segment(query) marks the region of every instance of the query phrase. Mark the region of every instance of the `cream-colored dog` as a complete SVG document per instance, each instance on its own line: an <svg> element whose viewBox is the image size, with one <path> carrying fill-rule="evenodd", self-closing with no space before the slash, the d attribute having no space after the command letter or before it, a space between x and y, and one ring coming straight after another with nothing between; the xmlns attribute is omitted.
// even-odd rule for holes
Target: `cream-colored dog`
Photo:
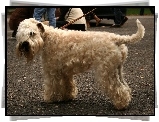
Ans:
<svg viewBox="0 0 159 122"><path fill-rule="evenodd" d="M20 23L16 37L17 41L16 50L18 56L24 55L28 61L32 60L35 55L40 51L40 54L42 54L42 60L44 76L44 99L46 102L57 101L61 101L70 100L75 98L77 94L77 90L75 82L73 80L73 75L87 71L89 69L95 69L95 81L100 90L108 96L117 109L122 109L128 106L131 99L131 90L123 78L122 71L123 64L126 59L128 51L125 45L127 43L133 43L137 42L143 38L145 30L144 26L140 22L139 20L136 21L138 29L136 33L130 36L126 35L117 35L113 33L105 32L94 32L90 31L82 32L84 31L63 30L55 28L55 29L35 20L36 19L31 18L25 20Z"/></svg>

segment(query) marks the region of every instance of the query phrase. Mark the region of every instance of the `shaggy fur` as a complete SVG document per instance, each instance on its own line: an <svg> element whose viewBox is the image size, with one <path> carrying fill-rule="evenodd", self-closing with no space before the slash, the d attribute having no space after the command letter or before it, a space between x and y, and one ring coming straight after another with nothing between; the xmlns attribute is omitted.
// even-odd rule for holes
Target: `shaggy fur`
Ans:
<svg viewBox="0 0 159 122"><path fill-rule="evenodd" d="M126 59L128 51L125 45L127 43L133 43L137 42L143 38L145 30L144 26L140 22L139 20L135 21L137 22L138 29L136 33L130 36L126 35L117 35L113 33L105 32L97 32L87 31L85 32L79 31L55 29L37 21L32 18L27 19L20 23L16 37L17 41L16 50L18 56L24 55L28 61L32 60L35 55L41 50L42 56L42 62L44 74L44 99L46 102L57 101L61 101L70 100L75 98L77 94L77 90L75 82L73 80L73 75L84 72L89 69L95 69L95 81L99 88L104 93L109 96L110 99L114 105L118 109L122 109L128 106L131 100L131 90L123 78L122 71L123 64Z"/></svg>

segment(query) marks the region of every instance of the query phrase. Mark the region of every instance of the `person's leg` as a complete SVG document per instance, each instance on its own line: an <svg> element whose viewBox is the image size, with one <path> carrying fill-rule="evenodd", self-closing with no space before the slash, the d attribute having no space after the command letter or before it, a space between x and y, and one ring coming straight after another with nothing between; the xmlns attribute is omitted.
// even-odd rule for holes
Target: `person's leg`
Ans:
<svg viewBox="0 0 159 122"><path fill-rule="evenodd" d="M144 8L141 8L140 11L140 15L144 15Z"/></svg>
<svg viewBox="0 0 159 122"><path fill-rule="evenodd" d="M93 11L92 13L93 17L96 21L96 26L98 26L101 21L101 20Z"/></svg>
<svg viewBox="0 0 159 122"><path fill-rule="evenodd" d="M150 8L151 13L154 14L154 8Z"/></svg>
<svg viewBox="0 0 159 122"><path fill-rule="evenodd" d="M113 9L114 11L114 21L115 25L114 23L111 27L122 27L120 26L124 25L124 23L129 19L121 12L120 8L115 8Z"/></svg>
<svg viewBox="0 0 159 122"><path fill-rule="evenodd" d="M122 21L122 13L119 8L114 8L114 13L115 19L114 20L115 24L119 25Z"/></svg>
<svg viewBox="0 0 159 122"><path fill-rule="evenodd" d="M43 15L46 10L46 8L35 8L34 11L33 18L37 19L36 20L41 22L42 15Z"/></svg>
<svg viewBox="0 0 159 122"><path fill-rule="evenodd" d="M55 12L56 8L47 8L48 19L49 21L49 25L54 27L55 29L56 25L56 21Z"/></svg>
<svg viewBox="0 0 159 122"><path fill-rule="evenodd" d="M88 15L85 16L86 22L88 29L90 26L90 20L94 17L91 17L91 14L87 14L88 13L91 9L92 8L81 8L84 14L86 14Z"/></svg>

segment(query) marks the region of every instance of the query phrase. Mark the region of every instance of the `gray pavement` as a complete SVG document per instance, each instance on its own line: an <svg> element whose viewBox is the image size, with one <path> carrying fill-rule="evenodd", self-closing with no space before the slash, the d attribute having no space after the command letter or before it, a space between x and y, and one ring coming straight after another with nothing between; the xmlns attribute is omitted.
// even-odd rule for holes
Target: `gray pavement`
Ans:
<svg viewBox="0 0 159 122"><path fill-rule="evenodd" d="M115 33L123 35L130 35L135 33L137 28L135 22L138 17L146 29L145 37L143 38L141 42L134 44L128 44L129 54L126 62L124 65L124 76L129 85L132 89L133 98L128 109L121 111L117 111L110 102L108 98L103 96L98 91L94 85L93 71L89 71L85 73L75 76L79 90L79 94L75 100L68 102L64 102L47 104L43 102L42 92L43 94L42 86L43 82L42 69L41 63L40 56L36 56L33 63L26 64L25 59L18 59L15 55L15 48L16 42L14 39L10 39L11 33L12 32L7 26L7 38L6 42L7 46L7 86L6 111L7 115L29 115L27 116L36 115L46 115L50 116L71 115L88 115L105 116L109 117L113 115L113 116L117 117L121 115L140 115L135 119L148 120L148 116L154 115L155 104L154 67L154 20L153 16L146 16L142 17L138 16L131 16L124 26L120 28L109 28L110 24L114 24L112 20L103 20L99 26L100 27L93 27L94 23L90 24L93 26L88 30L93 31L106 31ZM148 115L144 117L139 117L143 115ZM130 119L134 119L131 116ZM129 118L128 116L124 118Z"/></svg>

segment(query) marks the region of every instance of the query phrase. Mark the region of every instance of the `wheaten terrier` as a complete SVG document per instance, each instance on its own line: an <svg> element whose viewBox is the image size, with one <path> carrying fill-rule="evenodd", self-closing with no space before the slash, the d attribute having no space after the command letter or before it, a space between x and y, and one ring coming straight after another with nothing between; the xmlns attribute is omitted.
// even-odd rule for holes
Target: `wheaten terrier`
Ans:
<svg viewBox="0 0 159 122"><path fill-rule="evenodd" d="M76 85L73 79L73 75L87 71L89 69L95 69L95 82L101 91L108 96L114 105L117 109L121 109L126 108L129 104L131 100L131 90L123 78L122 71L123 64L126 59L128 51L125 45L127 43L133 43L137 42L143 38L145 31L144 27L139 20L136 21L138 29L136 33L130 36L128 35L118 35L113 33L105 32L85 31L87 32L79 31L67 30L63 30L47 26L40 22L39 22L32 18L24 20L20 23L16 37L17 41L16 50L18 56L24 55L28 61L32 60L35 55L39 52L42 56L42 61L44 76L44 99L46 102L57 101L61 101L70 100L75 98L77 94L77 90Z"/></svg>

